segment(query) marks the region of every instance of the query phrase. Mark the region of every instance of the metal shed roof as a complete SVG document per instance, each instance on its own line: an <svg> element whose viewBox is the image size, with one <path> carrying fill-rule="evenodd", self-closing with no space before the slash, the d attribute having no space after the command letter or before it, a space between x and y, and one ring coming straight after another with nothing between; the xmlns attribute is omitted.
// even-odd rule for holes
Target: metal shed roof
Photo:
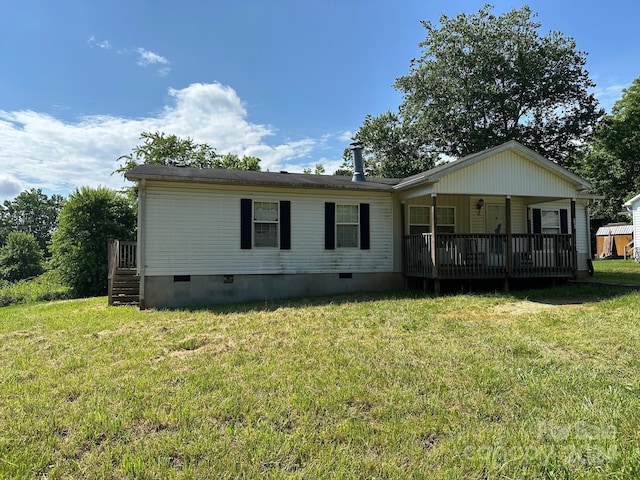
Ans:
<svg viewBox="0 0 640 480"><path fill-rule="evenodd" d="M633 225L627 224L621 225L606 225L599 228L596 233L596 236L606 236L610 233L613 235L629 235L633 234Z"/></svg>

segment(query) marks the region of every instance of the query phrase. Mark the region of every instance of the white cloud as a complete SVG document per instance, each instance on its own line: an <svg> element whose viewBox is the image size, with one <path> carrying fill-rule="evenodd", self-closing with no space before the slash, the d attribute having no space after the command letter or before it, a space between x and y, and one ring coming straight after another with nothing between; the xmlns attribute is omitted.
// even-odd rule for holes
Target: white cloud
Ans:
<svg viewBox="0 0 640 480"><path fill-rule="evenodd" d="M152 65L164 65L155 72L160 76L167 76L171 70L170 63L168 59L154 52L145 49L141 47L136 49L138 56L137 64L143 67L146 67Z"/></svg>
<svg viewBox="0 0 640 480"><path fill-rule="evenodd" d="M352 140L354 133L351 131L345 131L338 134L337 137L339 140L345 143L349 143L353 141Z"/></svg>
<svg viewBox="0 0 640 480"><path fill-rule="evenodd" d="M40 188L65 195L81 185L95 186L102 185L119 189L127 184L119 175L110 175L117 166L116 158L129 152L139 141L139 133L159 131L193 139L198 142L205 142L214 147L218 153L234 153L238 155L253 155L262 158L262 169L301 171L303 166L293 165L295 160L307 157L324 141L306 138L279 144L268 143L267 139L275 133L273 127L248 122L246 108L233 88L216 83L208 84L196 83L182 89L170 89L171 103L163 108L158 115L135 119L107 116L84 117L75 122L65 122L48 114L32 111L0 111L0 166L5 176L0 178L0 197L11 198L20 190L27 188Z"/></svg>
<svg viewBox="0 0 640 480"><path fill-rule="evenodd" d="M164 57L161 56L154 52L145 49L140 47L135 50L139 55L137 63L142 66L145 67L149 65L157 64L168 65L169 61Z"/></svg>
<svg viewBox="0 0 640 480"><path fill-rule="evenodd" d="M614 84L604 87L598 87L593 91L596 97L603 108L608 112L610 112L612 107L615 102L621 98L623 89L628 88L631 84L622 85L624 84Z"/></svg>
<svg viewBox="0 0 640 480"><path fill-rule="evenodd" d="M110 42L108 41L110 40L97 41L95 36L91 35L88 39L87 42L90 47L96 46L102 49L108 50L112 47Z"/></svg>
<svg viewBox="0 0 640 480"><path fill-rule="evenodd" d="M18 180L11 176L5 175L0 175L0 198L5 199L14 197L22 191L23 189L21 184Z"/></svg>
<svg viewBox="0 0 640 480"><path fill-rule="evenodd" d="M155 66L159 67L156 71L157 75L164 77L168 75L171 71L170 62L167 58L160 55L154 52L141 47L134 49L127 48L119 49L114 52L120 55L137 55L136 63L142 67ZM112 50L112 45L109 40L98 41L94 35L90 35L87 40L87 43L90 48L97 47L104 50Z"/></svg>

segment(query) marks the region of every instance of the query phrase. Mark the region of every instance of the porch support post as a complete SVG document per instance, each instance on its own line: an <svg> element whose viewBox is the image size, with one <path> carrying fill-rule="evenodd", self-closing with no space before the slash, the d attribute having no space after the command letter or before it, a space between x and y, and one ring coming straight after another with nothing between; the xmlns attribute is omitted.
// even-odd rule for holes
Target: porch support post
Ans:
<svg viewBox="0 0 640 480"><path fill-rule="evenodd" d="M440 292L440 284L438 268L438 261L437 236L436 229L437 231L437 196L434 192L431 196L432 201L430 214L431 220L431 258L433 266L434 289L437 296Z"/></svg>
<svg viewBox="0 0 640 480"><path fill-rule="evenodd" d="M509 291L509 279L512 275L513 261L512 229L511 201L510 195L507 195L505 201L505 210L506 232L507 237L506 252L507 257L506 262L506 268L505 291Z"/></svg>
<svg viewBox="0 0 640 480"><path fill-rule="evenodd" d="M402 272L404 277L405 284L405 288L408 289L408 281L406 275L406 260L407 256L406 249L406 231L405 208L405 202L400 202L400 213L401 235L401 243L402 247L401 252Z"/></svg>
<svg viewBox="0 0 640 480"><path fill-rule="evenodd" d="M138 185L138 217L137 240L137 246L136 259L139 278L139 306L140 310L144 310L146 308L145 301L145 280L146 270L145 266L146 262L146 226L145 222L146 214L146 179L141 179Z"/></svg>
<svg viewBox="0 0 640 480"><path fill-rule="evenodd" d="M572 197L571 202L571 224L572 246L573 275L575 279L577 275L577 255L576 232L576 199Z"/></svg>

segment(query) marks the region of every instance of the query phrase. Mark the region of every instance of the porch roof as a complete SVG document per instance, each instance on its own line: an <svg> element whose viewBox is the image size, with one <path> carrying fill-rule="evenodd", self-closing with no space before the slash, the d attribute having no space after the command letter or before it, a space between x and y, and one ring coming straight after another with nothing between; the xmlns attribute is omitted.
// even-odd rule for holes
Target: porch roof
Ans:
<svg viewBox="0 0 640 480"><path fill-rule="evenodd" d="M526 147L515 140L511 140L498 146L484 150L439 166L433 169L405 178L393 187L396 190L406 190L421 185L433 184L438 182L444 177L460 170L471 166L479 162L507 151L513 151L519 154L536 165L555 174L576 187L576 190L584 190L592 188L592 185L584 179Z"/></svg>

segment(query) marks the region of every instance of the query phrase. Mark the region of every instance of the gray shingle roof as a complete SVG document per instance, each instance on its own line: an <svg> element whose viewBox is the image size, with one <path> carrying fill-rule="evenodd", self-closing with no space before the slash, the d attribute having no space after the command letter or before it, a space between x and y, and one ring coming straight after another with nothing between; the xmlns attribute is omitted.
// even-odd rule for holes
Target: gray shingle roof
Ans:
<svg viewBox="0 0 640 480"><path fill-rule="evenodd" d="M172 181L240 185L256 185L290 187L346 189L361 190L391 191L393 186L399 183L401 179L367 178L367 182L353 182L349 176L304 174L296 173L263 172L220 169L207 169L154 165L138 165L125 174L126 179L135 181L144 179L151 180Z"/></svg>

